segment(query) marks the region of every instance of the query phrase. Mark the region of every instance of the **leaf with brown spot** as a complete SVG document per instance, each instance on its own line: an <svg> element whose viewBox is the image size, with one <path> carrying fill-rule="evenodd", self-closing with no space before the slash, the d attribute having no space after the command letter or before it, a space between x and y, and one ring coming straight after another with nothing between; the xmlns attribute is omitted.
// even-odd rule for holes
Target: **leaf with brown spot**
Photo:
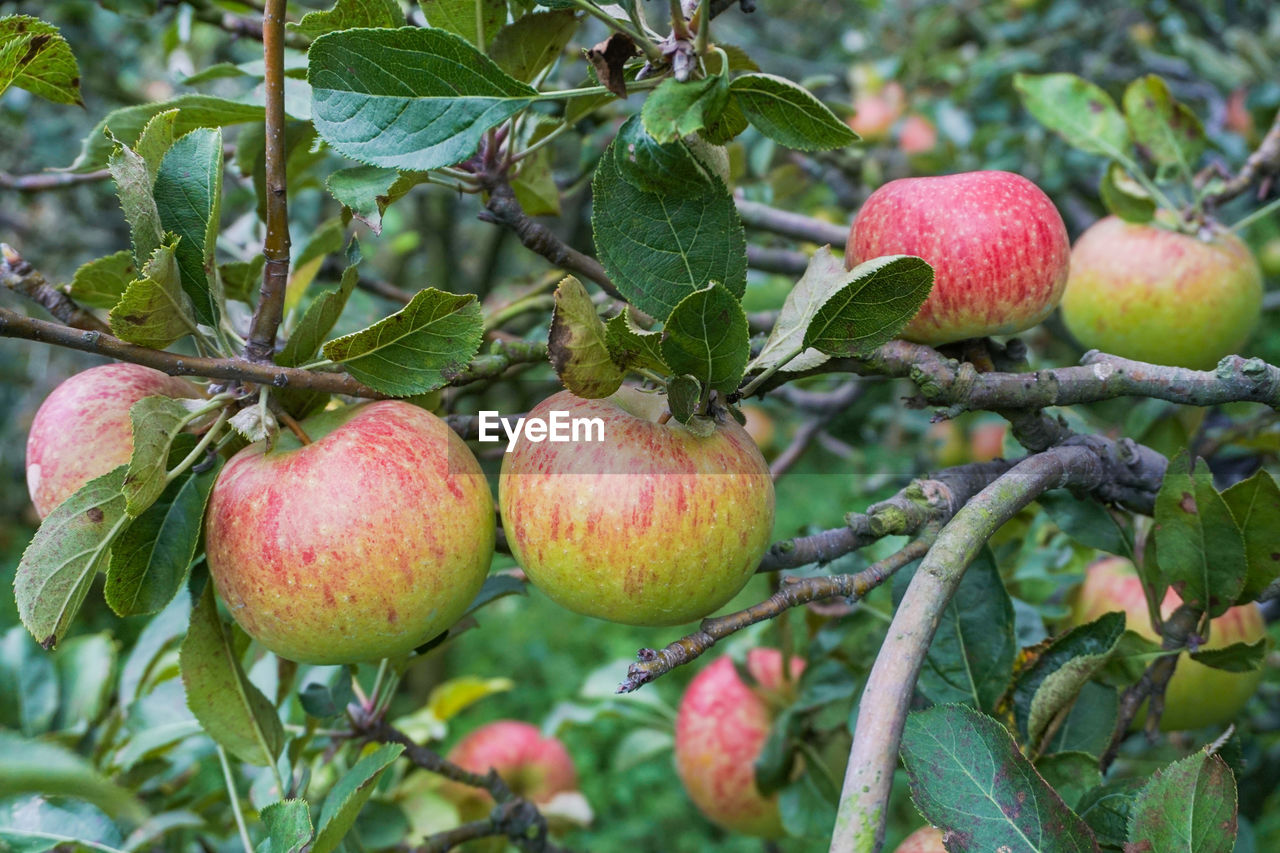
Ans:
<svg viewBox="0 0 1280 853"><path fill-rule="evenodd" d="M1162 853L1233 853L1237 828L1237 796L1235 779L1227 763L1220 756L1202 751L1156 771L1137 798L1131 818L1126 851L1158 850Z"/></svg>
<svg viewBox="0 0 1280 853"><path fill-rule="evenodd" d="M77 64L71 49L56 27L39 19L23 15L13 15L0 18L0 94L13 85L56 103L83 105L80 93L80 81Z"/></svg>
<svg viewBox="0 0 1280 853"><path fill-rule="evenodd" d="M586 57L593 67L600 82L605 88L621 98L627 98L626 82L623 69L625 63L639 52L633 40L627 35L620 33L614 33L607 39L584 51Z"/></svg>
<svg viewBox="0 0 1280 853"><path fill-rule="evenodd" d="M1185 175L1190 175L1203 154L1206 144L1204 129L1199 120L1189 108L1175 99L1164 81L1158 75L1150 74L1133 81L1127 88L1122 100L1126 121L1136 141L1151 160L1162 166L1177 166Z"/></svg>
<svg viewBox="0 0 1280 853"><path fill-rule="evenodd" d="M548 342L550 360L561 381L569 391L585 399L604 398L614 393L621 385L624 374L611 357L606 340L606 327L597 314L595 306L582 283L573 276L567 276L560 283L554 295L554 306Z"/></svg>
<svg viewBox="0 0 1280 853"><path fill-rule="evenodd" d="M1253 601L1274 581L1280 576L1280 554L1274 550L1280 543L1280 487L1266 470L1261 469L1253 476L1228 488L1221 494L1241 529L1244 541L1247 566L1247 577L1236 603Z"/></svg>

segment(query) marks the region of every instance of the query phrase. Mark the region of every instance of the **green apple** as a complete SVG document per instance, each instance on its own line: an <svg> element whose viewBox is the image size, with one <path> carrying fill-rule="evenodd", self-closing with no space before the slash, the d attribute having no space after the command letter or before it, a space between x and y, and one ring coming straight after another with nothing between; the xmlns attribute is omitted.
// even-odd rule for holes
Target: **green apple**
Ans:
<svg viewBox="0 0 1280 853"><path fill-rule="evenodd" d="M1247 342L1261 316L1262 282L1260 268L1246 244L1225 230L1214 230L1206 240L1153 225L1128 223L1112 216L1095 223L1078 239L1072 251L1069 281L1062 302L1063 319L1071 333L1083 346L1139 361L1201 369L1213 368L1225 355L1236 353Z"/></svg>
<svg viewBox="0 0 1280 853"><path fill-rule="evenodd" d="M564 391L546 399L529 413L528 420L549 422L553 412L569 421L598 419L601 430L588 436L604 440L568 442L518 440L501 465L499 499L504 530L513 555L537 587L560 605L579 613L626 624L652 626L678 625L704 616L728 602L750 579L770 542L776 500L766 461L746 431L727 415L708 435L700 435L667 417L666 396L625 387L606 399L584 400Z"/></svg>
<svg viewBox="0 0 1280 853"><path fill-rule="evenodd" d="M495 524L491 491L471 451L443 421L421 408L400 401L382 401L322 412L301 424L313 443L303 446L291 435L283 432L271 449L262 441L244 448L224 466L211 492L206 521L207 560L212 578L231 615L249 635L280 656L307 664L335 664L368 661L404 654L449 628L462 614L482 585L493 555Z"/></svg>

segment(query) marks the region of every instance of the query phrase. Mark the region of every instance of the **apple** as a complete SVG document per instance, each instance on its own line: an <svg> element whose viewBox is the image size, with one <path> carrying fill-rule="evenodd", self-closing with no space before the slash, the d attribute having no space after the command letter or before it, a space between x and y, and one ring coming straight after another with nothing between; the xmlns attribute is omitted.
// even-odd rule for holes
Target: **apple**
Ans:
<svg viewBox="0 0 1280 853"><path fill-rule="evenodd" d="M1007 431L1006 424L997 422L985 422L974 427L970 436L970 454L973 462L985 462L994 460L1003 456L1004 439Z"/></svg>
<svg viewBox="0 0 1280 853"><path fill-rule="evenodd" d="M1252 141L1256 130L1252 115L1247 105L1247 89L1243 87L1238 87L1231 92L1228 98L1224 121L1224 126L1229 130L1243 137L1248 141Z"/></svg>
<svg viewBox="0 0 1280 853"><path fill-rule="evenodd" d="M920 115L910 115L903 122L899 130L898 146L900 151L907 154L918 154L930 152L936 147L938 140L937 130L929 119Z"/></svg>
<svg viewBox="0 0 1280 853"><path fill-rule="evenodd" d="M76 374L59 384L40 406L33 420L26 446L26 473L29 495L41 519L86 483L130 461L133 447L129 408L145 396L192 398L202 397L201 389L189 382L140 365L123 363L98 366Z"/></svg>
<svg viewBox="0 0 1280 853"><path fill-rule="evenodd" d="M463 738L448 754L448 760L473 773L485 774L494 769L515 794L537 804L549 803L556 795L577 790L577 777L572 759L561 741L553 737L543 737L538 728L527 723L513 720L499 720L480 727ZM458 807L460 819L465 822L484 818L493 806L492 796L485 790L450 782L441 787L441 793Z"/></svg>
<svg viewBox="0 0 1280 853"><path fill-rule="evenodd" d="M477 462L462 440L439 418L406 402L383 401L323 411L301 424L312 443L303 447L292 434L282 432L271 449L262 441L244 448L224 466L210 494L206 524L207 562L218 592L241 627L262 645L284 658L310 664L352 663L405 654L450 627L460 617L482 585L492 557L495 527L492 494Z"/></svg>
<svg viewBox="0 0 1280 853"><path fill-rule="evenodd" d="M1160 724L1162 731L1176 731L1225 724L1235 717L1258 688L1263 676L1262 669L1240 673L1211 668L1194 661L1184 652L1180 657L1165 693L1165 705ZM1158 643L1159 637L1152 627L1141 582L1131 561L1121 557L1107 557L1087 568L1086 578L1074 601L1069 623L1073 626L1093 621L1109 611L1122 610L1126 616L1126 628ZM1210 638L1203 648L1216 649L1240 642L1254 643L1266 636L1266 625L1259 607L1255 602L1231 608L1210 623ZM1161 606L1162 617L1167 618L1182 602L1177 593L1169 588Z"/></svg>
<svg viewBox="0 0 1280 853"><path fill-rule="evenodd" d="M776 794L766 797L756 788L754 764L764 746L777 713L794 699L794 681L804 669L804 660L792 657L789 681L783 682L782 653L771 648L750 649L744 666L757 684L745 684L729 656L719 658L692 679L681 700L675 725L675 758L678 775L693 802L708 819L731 831L774 839L784 834Z"/></svg>
<svg viewBox="0 0 1280 853"><path fill-rule="evenodd" d="M902 254L919 256L934 267L934 283L930 296L902 334L907 340L934 345L983 336L1015 334L1036 325L1054 310L1066 284L1070 245L1063 220L1049 198L1029 180L1005 171L980 171L937 177L904 178L885 184L870 195L852 225L845 260L849 267L881 255Z"/></svg>
<svg viewBox="0 0 1280 853"><path fill-rule="evenodd" d="M940 467L947 468L963 464L970 461L968 450L961 427L954 420L943 420L931 424L925 434L925 439L934 463Z"/></svg>
<svg viewBox="0 0 1280 853"><path fill-rule="evenodd" d="M1258 264L1246 245L1226 230L1214 229L1206 240L1153 225L1128 223L1116 217L1106 217L1082 233L1072 250L1070 276L1062 302L1063 318L1069 331L1083 346L1135 360L1200 369L1212 368L1222 357L1235 352L1248 340L1261 314L1262 280Z"/></svg>
<svg viewBox="0 0 1280 853"><path fill-rule="evenodd" d="M742 404L739 408L745 420L743 427L762 452L768 452L772 446L777 434L776 425L771 415L763 407L751 404Z"/></svg>
<svg viewBox="0 0 1280 853"><path fill-rule="evenodd" d="M924 826L909 835L896 849L893 853L948 853L943 843L943 831L931 826Z"/></svg>
<svg viewBox="0 0 1280 853"><path fill-rule="evenodd" d="M901 85L895 82L888 82L880 91L862 93L853 100L854 115L847 120L848 126L863 139L873 141L884 139L902 114L904 103L904 94Z"/></svg>
<svg viewBox="0 0 1280 853"><path fill-rule="evenodd" d="M1264 273L1271 278L1280 278L1280 237L1273 237L1261 246L1259 252L1259 262Z"/></svg>
<svg viewBox="0 0 1280 853"><path fill-rule="evenodd" d="M681 624L704 616L728 602L748 582L769 544L776 500L766 461L746 431L727 415L704 437L667 416L665 395L625 387L606 399L583 400L566 391L554 395L533 408L527 418L547 422L553 412L569 421L596 418L603 429L580 437L604 440L566 442L518 440L502 463L498 492L502 521L511 552L535 585L557 603L578 613L630 625L665 626Z"/></svg>

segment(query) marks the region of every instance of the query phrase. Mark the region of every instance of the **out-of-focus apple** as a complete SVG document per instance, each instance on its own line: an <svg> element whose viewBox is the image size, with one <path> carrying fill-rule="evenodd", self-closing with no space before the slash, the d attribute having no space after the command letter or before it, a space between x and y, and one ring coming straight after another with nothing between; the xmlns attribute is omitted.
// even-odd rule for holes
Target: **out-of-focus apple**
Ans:
<svg viewBox="0 0 1280 853"><path fill-rule="evenodd" d="M1081 345L1135 360L1207 370L1247 342L1261 315L1262 283L1260 268L1247 246L1231 233L1217 229L1207 240L1152 225L1128 223L1116 217L1107 217L1094 224L1078 239L1072 251L1069 281L1062 302L1063 320Z"/></svg>
<svg viewBox="0 0 1280 853"><path fill-rule="evenodd" d="M493 553L495 525L491 489L467 446L441 419L404 401L382 401L321 412L301 424L314 443L303 446L291 434L282 433L270 451L262 441L240 451L223 467L210 496L206 524L207 562L213 579L232 616L249 635L280 656L305 663L334 664L373 660L404 654L452 626L482 586Z"/></svg>
<svg viewBox="0 0 1280 853"><path fill-rule="evenodd" d="M902 334L905 339L935 345L981 336L1014 334L1036 325L1055 309L1066 283L1070 247L1064 223L1050 199L1035 185L1019 175L1000 171L981 171L944 176L898 179L879 188L868 197L852 226L845 259L849 267L878 256L897 254L918 255L934 268L934 288L918 313Z"/></svg>
<svg viewBox="0 0 1280 853"><path fill-rule="evenodd" d="M790 678L784 682L781 651L760 647L747 653L746 669L757 683L748 687L729 658L721 657L701 672L690 683L680 703L675 729L675 756L678 775L694 803L707 818L731 831L768 838L779 837L783 832L776 794L765 798L756 787L754 764L764 745L776 714L794 699L794 682L805 667L802 658L791 659Z"/></svg>
<svg viewBox="0 0 1280 853"><path fill-rule="evenodd" d="M140 365L122 363L98 366L76 374L63 382L46 398L35 415L26 444L26 472L29 494L41 519L87 482L129 462L133 448L130 407L146 396L194 398L202 396L200 389L189 382Z"/></svg>
<svg viewBox="0 0 1280 853"><path fill-rule="evenodd" d="M936 128L928 118L917 114L908 116L903 122L899 130L898 144L901 151L907 154L915 154L926 153L933 150L937 146L938 136Z"/></svg>
<svg viewBox="0 0 1280 853"><path fill-rule="evenodd" d="M761 451L767 454L772 446L777 434L776 425L772 417L763 407L750 404L740 405L740 410L745 420L743 427Z"/></svg>
<svg viewBox="0 0 1280 853"><path fill-rule="evenodd" d="M1002 457L1004 441L1007 430L1006 424L997 422L984 422L974 427L970 436L970 456L974 462L986 462Z"/></svg>
<svg viewBox="0 0 1280 853"><path fill-rule="evenodd" d="M905 99L903 89L899 83L891 81L878 91L858 95L853 102L854 115L848 119L847 123L852 130L867 141L878 141L887 137L890 130L902 114Z"/></svg>
<svg viewBox="0 0 1280 853"><path fill-rule="evenodd" d="M1180 657L1165 693L1165 704L1160 723L1161 731L1173 731L1225 724L1233 719L1256 691L1263 676L1262 669L1240 673L1215 669L1194 661L1184 652ZM1159 636L1152 627L1141 582L1132 563L1123 557L1109 557L1094 563L1087 571L1085 581L1075 598L1069 624L1073 626L1088 623L1111 611L1123 611L1126 616L1126 627L1144 637L1159 642ZM1254 643L1266 636L1265 622L1256 602L1232 608L1211 622L1209 640L1202 648L1217 649L1239 642ZM1162 617L1167 619L1182 602L1176 592L1169 588L1161 606Z"/></svg>
<svg viewBox="0 0 1280 853"><path fill-rule="evenodd" d="M513 720L499 720L480 727L463 738L448 754L448 760L473 773L485 774L494 769L515 794L538 804L550 802L556 795L577 790L577 777L572 759L561 741L553 737L544 737L536 726ZM493 798L487 791L457 783L448 783L441 788L441 793L458 807L460 818L464 821L478 820L487 815L493 805Z"/></svg>
<svg viewBox="0 0 1280 853"><path fill-rule="evenodd" d="M1228 98L1224 121L1226 128L1248 140L1252 139L1255 134L1255 126L1252 115L1247 106L1247 89L1240 87L1232 91Z"/></svg>
<svg viewBox="0 0 1280 853"><path fill-rule="evenodd" d="M606 399L583 400L565 391L552 396L531 410L528 420L549 423L554 411L568 423L598 419L603 440L557 442L520 439L502 463L499 498L503 524L512 553L536 586L556 602L576 612L625 624L654 626L675 625L702 617L728 602L752 576L771 539L775 498L766 462L746 431L728 416L706 437L695 433L672 418L662 423L668 407L664 396L625 387Z"/></svg>
<svg viewBox="0 0 1280 853"><path fill-rule="evenodd" d="M947 853L943 841L943 834L941 830L931 826L926 826L917 830L907 837L896 849L893 853Z"/></svg>
<svg viewBox="0 0 1280 853"><path fill-rule="evenodd" d="M1272 278L1280 278L1280 237L1273 237L1261 246L1258 257L1260 265L1265 275Z"/></svg>

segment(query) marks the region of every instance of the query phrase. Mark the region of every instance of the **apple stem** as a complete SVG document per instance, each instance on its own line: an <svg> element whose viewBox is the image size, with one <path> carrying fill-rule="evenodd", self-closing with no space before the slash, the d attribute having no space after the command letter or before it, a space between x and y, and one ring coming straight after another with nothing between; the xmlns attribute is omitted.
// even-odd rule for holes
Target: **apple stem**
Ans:
<svg viewBox="0 0 1280 853"><path fill-rule="evenodd" d="M286 426L299 440L305 446L312 444L312 441L296 419L281 409L276 413L279 418Z"/></svg>
<svg viewBox="0 0 1280 853"><path fill-rule="evenodd" d="M672 417L672 412L668 409L660 416L657 422L660 425L666 424Z"/></svg>

